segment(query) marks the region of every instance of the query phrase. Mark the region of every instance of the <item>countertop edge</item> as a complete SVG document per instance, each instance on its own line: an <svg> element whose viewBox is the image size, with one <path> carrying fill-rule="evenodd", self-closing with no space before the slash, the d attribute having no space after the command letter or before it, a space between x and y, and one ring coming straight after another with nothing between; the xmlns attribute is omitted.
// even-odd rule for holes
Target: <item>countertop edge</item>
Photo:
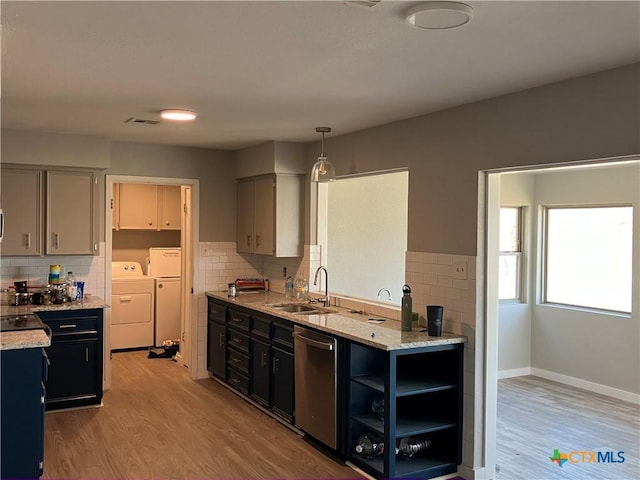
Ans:
<svg viewBox="0 0 640 480"><path fill-rule="evenodd" d="M415 349L429 347L466 343L468 337L448 332L444 332L442 337L430 337L422 331L399 332L399 322L392 319L386 319L394 328L382 325L369 324L366 320L352 318L339 312L341 308L332 306L327 308L339 311L335 313L310 315L298 315L277 310L266 306L267 303L277 303L286 301L284 295L273 292L266 292L247 294L241 294L236 297L228 297L226 292L205 291L206 296L226 303L230 305L235 305L290 321L297 325L306 326L353 341L386 351ZM333 327L326 324L335 323L340 326Z"/></svg>

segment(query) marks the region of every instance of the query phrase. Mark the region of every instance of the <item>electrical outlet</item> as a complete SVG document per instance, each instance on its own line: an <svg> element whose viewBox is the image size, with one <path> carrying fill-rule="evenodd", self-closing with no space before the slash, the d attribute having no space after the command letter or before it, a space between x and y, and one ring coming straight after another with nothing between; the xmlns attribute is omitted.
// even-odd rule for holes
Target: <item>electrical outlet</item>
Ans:
<svg viewBox="0 0 640 480"><path fill-rule="evenodd" d="M463 260L453 261L453 278L460 279L467 279L467 261Z"/></svg>

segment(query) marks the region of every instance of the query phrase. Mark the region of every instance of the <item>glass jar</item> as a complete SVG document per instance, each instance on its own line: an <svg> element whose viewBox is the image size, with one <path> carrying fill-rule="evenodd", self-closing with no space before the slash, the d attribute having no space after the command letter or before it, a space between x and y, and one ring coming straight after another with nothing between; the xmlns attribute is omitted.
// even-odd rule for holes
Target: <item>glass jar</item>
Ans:
<svg viewBox="0 0 640 480"><path fill-rule="evenodd" d="M299 278L295 280L294 286L295 298L298 301L308 301L308 294L309 288L308 283L305 279Z"/></svg>

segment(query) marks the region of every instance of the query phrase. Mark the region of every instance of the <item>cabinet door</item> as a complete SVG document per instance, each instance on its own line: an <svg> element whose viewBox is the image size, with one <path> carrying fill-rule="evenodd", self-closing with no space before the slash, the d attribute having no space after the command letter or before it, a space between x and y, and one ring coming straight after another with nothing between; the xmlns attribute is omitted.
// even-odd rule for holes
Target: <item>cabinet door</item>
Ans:
<svg viewBox="0 0 640 480"><path fill-rule="evenodd" d="M38 255L42 253L42 172L35 170L17 170L3 168L1 176L1 206L3 210L5 223L4 235L1 245L1 255Z"/></svg>
<svg viewBox="0 0 640 480"><path fill-rule="evenodd" d="M224 380L226 372L226 325L215 322L209 321L208 326L207 353L207 370L213 375Z"/></svg>
<svg viewBox="0 0 640 480"><path fill-rule="evenodd" d="M271 363L270 352L270 345L252 338L252 361L251 396L258 402L269 407L270 391Z"/></svg>
<svg viewBox="0 0 640 480"><path fill-rule="evenodd" d="M1 374L0 374L2 394L0 399L1 407L0 471L3 478L36 478L41 477L44 453L44 420L43 353L39 347L29 349L3 350L0 355Z"/></svg>
<svg viewBox="0 0 640 480"><path fill-rule="evenodd" d="M237 184L237 251L240 253L254 253L254 181L244 181Z"/></svg>
<svg viewBox="0 0 640 480"><path fill-rule="evenodd" d="M47 176L47 227L46 254L94 254L94 175L89 172L70 172L48 171Z"/></svg>
<svg viewBox="0 0 640 480"><path fill-rule="evenodd" d="M182 211L181 192L181 187L176 185L160 185L158 193L158 224L160 230L181 230L181 215Z"/></svg>
<svg viewBox="0 0 640 480"><path fill-rule="evenodd" d="M260 254L273 255L274 251L274 191L275 187L273 178L268 178L260 179L255 181L255 217L254 221L255 229L255 247L254 252Z"/></svg>
<svg viewBox="0 0 640 480"><path fill-rule="evenodd" d="M135 184L121 183L119 189L119 206L120 210L119 215L120 222L119 226L119 230L157 230L158 186L149 184Z"/></svg>
<svg viewBox="0 0 640 480"><path fill-rule="evenodd" d="M52 345L46 349L50 361L49 376L46 386L47 405L79 397L95 398L98 394L98 382L102 380L98 378L97 357L98 349L96 340L82 340L56 341L55 336Z"/></svg>
<svg viewBox="0 0 640 480"><path fill-rule="evenodd" d="M272 346L272 407L275 412L285 417L290 421L294 421L294 358L292 354L281 350Z"/></svg>

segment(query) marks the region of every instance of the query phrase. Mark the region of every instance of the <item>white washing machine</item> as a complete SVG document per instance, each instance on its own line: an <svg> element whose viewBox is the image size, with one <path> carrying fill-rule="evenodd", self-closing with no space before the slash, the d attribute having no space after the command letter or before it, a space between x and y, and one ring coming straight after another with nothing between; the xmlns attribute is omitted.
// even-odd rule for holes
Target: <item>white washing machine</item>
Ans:
<svg viewBox="0 0 640 480"><path fill-rule="evenodd" d="M154 278L145 275L139 262L112 262L112 291L111 314L111 350L154 346L154 298L155 282Z"/></svg>

